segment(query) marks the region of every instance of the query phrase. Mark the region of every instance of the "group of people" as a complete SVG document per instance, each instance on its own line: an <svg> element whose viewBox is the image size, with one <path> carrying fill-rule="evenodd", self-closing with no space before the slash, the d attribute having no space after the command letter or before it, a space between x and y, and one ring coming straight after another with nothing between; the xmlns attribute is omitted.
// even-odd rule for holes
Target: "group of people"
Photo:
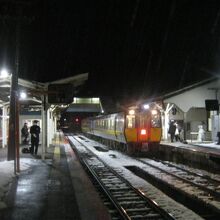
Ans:
<svg viewBox="0 0 220 220"><path fill-rule="evenodd" d="M182 141L181 137L180 136L180 135L182 131L181 127L176 123L177 122L172 121L171 120L168 132L169 133L171 138L171 142L174 142L174 138L175 140L176 141Z"/></svg>
<svg viewBox="0 0 220 220"><path fill-rule="evenodd" d="M39 142L40 127L38 126L38 122L39 121L35 120L34 119L33 124L30 128L31 140L31 142L30 153L33 154L37 155ZM28 144L29 142L29 129L26 122L25 124L24 122L24 124L21 130L22 138L22 143L24 144Z"/></svg>

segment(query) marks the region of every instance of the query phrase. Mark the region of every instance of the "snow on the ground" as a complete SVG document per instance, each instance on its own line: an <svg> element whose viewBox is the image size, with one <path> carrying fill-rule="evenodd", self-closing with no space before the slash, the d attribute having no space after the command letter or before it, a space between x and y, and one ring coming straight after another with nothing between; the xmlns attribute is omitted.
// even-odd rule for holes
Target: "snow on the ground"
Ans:
<svg viewBox="0 0 220 220"><path fill-rule="evenodd" d="M1 161L0 164L0 210L6 208L7 208L6 199L7 194L10 189L10 187L15 177L14 170L14 161ZM22 171L26 170L31 166L27 163L29 162L25 159L21 159L20 162L20 170Z"/></svg>
<svg viewBox="0 0 220 220"><path fill-rule="evenodd" d="M178 147L182 146L181 147L191 148L193 146L191 145L205 147L209 148L218 149L220 150L220 145L217 144L217 142L204 142L192 141L191 143L191 140L187 140L187 143L189 144L185 144L181 142L171 142L173 143L166 141L161 141L160 143L165 145L169 145Z"/></svg>
<svg viewBox="0 0 220 220"><path fill-rule="evenodd" d="M211 148L218 149L220 150L220 145L216 143L199 143L195 145Z"/></svg>
<svg viewBox="0 0 220 220"><path fill-rule="evenodd" d="M142 179L136 176L129 171L123 166L134 165L143 168L143 163L142 165L128 156L116 151L110 150L107 152L101 152L96 150L93 146L99 146L105 148L107 148L103 145L93 141L90 141L90 149L104 160L108 164L114 168L116 168L120 170L126 179L128 179L133 186L141 190L151 198L155 200L158 204L163 206L168 211L177 219L201 219L198 215L189 210L182 205L176 202L164 194L159 190L153 186ZM8 192L13 181L15 177L14 170L14 161L1 161L0 164L0 210L6 208L7 206L5 199ZM30 159L21 158L20 163L20 170L22 171L26 170L30 168ZM196 145L218 149L220 149L220 146L215 143L196 143ZM168 145L189 147L191 146L189 145L178 142L170 143ZM70 137L69 138L74 142L74 138ZM164 144L168 144L165 141ZM83 150L83 147L80 148Z"/></svg>
<svg viewBox="0 0 220 220"><path fill-rule="evenodd" d="M99 146L103 148L107 147L90 139L89 142L84 142L89 148L91 150L98 156L107 164L121 173L134 187L139 189L145 194L165 209L165 210L173 215L175 219L180 219L197 220L202 218L192 211L183 206L183 205L176 202L174 200L167 196L158 189L143 179L136 176L132 172L125 168L125 166L137 166L143 169L145 168L145 165L130 157L118 151L110 150L107 152L101 152L96 150L93 146ZM85 148L77 142L74 138L70 136L69 138L74 145L82 152L84 152Z"/></svg>

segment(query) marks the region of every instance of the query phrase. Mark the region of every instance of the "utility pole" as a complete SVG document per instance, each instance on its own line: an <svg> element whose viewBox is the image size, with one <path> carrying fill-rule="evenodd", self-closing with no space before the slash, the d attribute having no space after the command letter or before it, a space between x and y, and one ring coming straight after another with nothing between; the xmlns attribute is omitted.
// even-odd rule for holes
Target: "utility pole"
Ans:
<svg viewBox="0 0 220 220"><path fill-rule="evenodd" d="M27 1L21 0L13 0L5 1L3 0L3 2L10 5L11 6L15 6L15 16L10 16L10 15L6 18L8 19L16 21L16 28L15 45L16 43L15 50L15 67L11 77L11 86L10 97L9 130L8 151L7 158L9 160L14 160L14 172L16 175L16 172L20 172L19 155L19 113L18 92L18 79L19 71L20 49L20 34L21 26L22 12L23 6L29 4Z"/></svg>
<svg viewBox="0 0 220 220"><path fill-rule="evenodd" d="M16 27L16 47L15 52L16 50L15 59L15 70L12 74L11 84L10 105L9 129L9 133L8 154L8 160L15 160L15 174L16 172L16 152L18 152L16 148L17 144L19 141L18 136L19 138L19 124L17 123L18 119L17 120L18 114L19 116L17 105L18 107L18 83L19 65L20 45L20 31L21 19L22 9L21 5L17 4L16 14L17 18Z"/></svg>
<svg viewBox="0 0 220 220"><path fill-rule="evenodd" d="M23 7L33 5L33 1L31 0L1 0L1 4L6 7L4 8L10 9L7 11L9 12L4 15L0 15L0 19L6 20L10 20L16 22L16 30L15 37L16 37L15 41L16 45L15 50L15 67L11 77L11 81L10 102L10 106L9 129L9 133L8 150L7 159L9 160L13 160L15 161L14 166L14 171L16 174L16 169L19 173L19 118L19 114L18 91L18 79L19 71L20 49L20 36L21 24L22 20L27 20L27 17L22 17L23 11ZM28 20L31 21L30 17ZM17 164L16 166L16 162L17 160Z"/></svg>

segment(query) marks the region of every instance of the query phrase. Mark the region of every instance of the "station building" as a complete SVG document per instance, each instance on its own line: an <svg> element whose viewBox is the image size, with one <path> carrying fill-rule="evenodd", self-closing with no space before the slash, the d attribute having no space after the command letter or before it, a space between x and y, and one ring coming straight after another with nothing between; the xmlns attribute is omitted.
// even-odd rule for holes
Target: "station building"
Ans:
<svg viewBox="0 0 220 220"><path fill-rule="evenodd" d="M169 140L169 136L168 132L169 126L170 121L176 121L181 128L183 129L184 133L184 139L192 141L194 140L198 140L199 129L204 129L205 133L204 141L210 141L215 142L219 140L217 135L220 130L219 112L218 109L219 108L218 101L220 97L220 79L215 77L208 79L191 85L176 91L166 94L162 97L163 107L161 112L162 116L162 123L163 131L162 140Z"/></svg>

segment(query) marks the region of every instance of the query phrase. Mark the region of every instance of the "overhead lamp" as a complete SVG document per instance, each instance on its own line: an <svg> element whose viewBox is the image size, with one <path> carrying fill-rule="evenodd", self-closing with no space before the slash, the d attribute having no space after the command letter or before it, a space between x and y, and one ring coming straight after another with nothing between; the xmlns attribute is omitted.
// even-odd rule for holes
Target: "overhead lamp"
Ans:
<svg viewBox="0 0 220 220"><path fill-rule="evenodd" d="M20 93L20 99L25 99L27 96L27 94L23 91L21 92Z"/></svg>
<svg viewBox="0 0 220 220"><path fill-rule="evenodd" d="M9 75L8 71L6 69L2 69L0 73L0 77L3 78L7 78Z"/></svg>
<svg viewBox="0 0 220 220"><path fill-rule="evenodd" d="M149 107L149 104L144 104L143 107L145 110L149 109L150 105Z"/></svg>

